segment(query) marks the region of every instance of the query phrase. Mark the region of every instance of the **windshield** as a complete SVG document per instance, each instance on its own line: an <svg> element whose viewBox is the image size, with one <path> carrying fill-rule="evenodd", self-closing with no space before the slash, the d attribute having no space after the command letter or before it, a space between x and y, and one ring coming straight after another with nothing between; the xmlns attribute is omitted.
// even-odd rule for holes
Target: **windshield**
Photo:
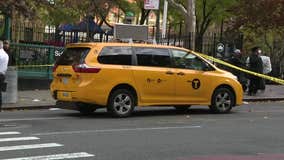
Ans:
<svg viewBox="0 0 284 160"><path fill-rule="evenodd" d="M196 55L192 53L180 50L173 50L173 54L175 66L178 68L190 69L195 70L205 71L206 70L213 70L213 68L206 62Z"/></svg>

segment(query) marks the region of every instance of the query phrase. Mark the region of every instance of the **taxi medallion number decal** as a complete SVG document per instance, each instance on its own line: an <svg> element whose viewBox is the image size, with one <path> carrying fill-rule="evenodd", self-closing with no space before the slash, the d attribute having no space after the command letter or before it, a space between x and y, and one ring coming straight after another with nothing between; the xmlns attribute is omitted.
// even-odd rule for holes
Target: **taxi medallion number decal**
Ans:
<svg viewBox="0 0 284 160"><path fill-rule="evenodd" d="M198 79L193 79L192 82L192 88L195 89L199 89L201 85L200 80Z"/></svg>

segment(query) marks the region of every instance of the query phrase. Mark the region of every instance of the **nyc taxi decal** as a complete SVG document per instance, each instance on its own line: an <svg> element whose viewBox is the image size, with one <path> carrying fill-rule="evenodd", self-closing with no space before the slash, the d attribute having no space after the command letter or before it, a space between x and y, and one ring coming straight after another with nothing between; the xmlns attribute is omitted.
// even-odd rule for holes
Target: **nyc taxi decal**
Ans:
<svg viewBox="0 0 284 160"><path fill-rule="evenodd" d="M195 89L199 89L201 85L201 83L199 79L193 79L192 82L192 88Z"/></svg>
<svg viewBox="0 0 284 160"><path fill-rule="evenodd" d="M192 86L193 89L199 89L201 85L201 83L199 79L195 78L196 79L191 80L193 81L189 80L186 82L190 82Z"/></svg>

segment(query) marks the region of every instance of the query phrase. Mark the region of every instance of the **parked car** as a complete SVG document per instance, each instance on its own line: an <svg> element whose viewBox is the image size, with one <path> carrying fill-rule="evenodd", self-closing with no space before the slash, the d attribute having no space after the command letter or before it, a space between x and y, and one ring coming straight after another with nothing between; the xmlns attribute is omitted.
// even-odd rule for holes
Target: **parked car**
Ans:
<svg viewBox="0 0 284 160"><path fill-rule="evenodd" d="M136 106L173 106L177 109L182 110L187 109L192 105L208 105L211 110L216 113L228 113L235 106L242 104L243 93L242 88L236 77L230 73L219 69L208 61L192 51L178 47L147 44L115 43L79 43L68 45L63 53L55 63L53 73L53 80L51 84L51 93L56 100L59 107L79 110L83 114L94 112L97 108L106 107L108 112L117 117L125 117L130 116Z"/></svg>

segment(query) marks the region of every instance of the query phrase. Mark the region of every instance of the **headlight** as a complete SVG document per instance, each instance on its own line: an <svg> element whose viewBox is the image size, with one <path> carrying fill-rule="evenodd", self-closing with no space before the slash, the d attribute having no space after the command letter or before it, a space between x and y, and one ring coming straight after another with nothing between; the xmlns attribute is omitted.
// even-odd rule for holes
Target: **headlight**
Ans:
<svg viewBox="0 0 284 160"><path fill-rule="evenodd" d="M232 75L232 78L238 81L238 77L234 75Z"/></svg>

